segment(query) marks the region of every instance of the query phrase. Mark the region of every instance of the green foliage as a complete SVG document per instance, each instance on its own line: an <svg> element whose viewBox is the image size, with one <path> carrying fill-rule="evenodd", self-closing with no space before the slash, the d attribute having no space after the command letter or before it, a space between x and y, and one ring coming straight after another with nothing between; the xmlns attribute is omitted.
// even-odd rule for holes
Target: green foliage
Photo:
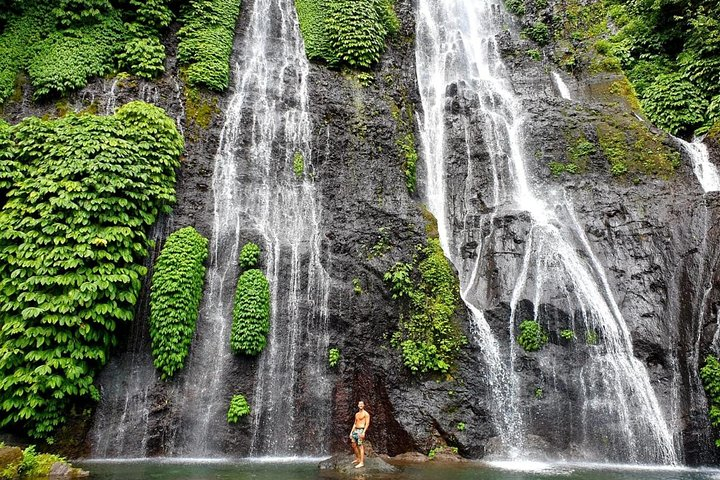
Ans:
<svg viewBox="0 0 720 480"><path fill-rule="evenodd" d="M365 69L377 62L385 48L385 38L399 31L400 24L393 7L394 0L297 0L295 1L308 59L322 59L332 65L344 64L352 67Z"/></svg>
<svg viewBox="0 0 720 480"><path fill-rule="evenodd" d="M124 46L124 50L117 55L119 67L142 78L151 79L163 74L164 72L164 65L163 60L165 56L165 51L164 47L156 37L148 37L146 38L134 38L128 41Z"/></svg>
<svg viewBox="0 0 720 480"><path fill-rule="evenodd" d="M657 2L626 0L609 0L609 12L620 29L612 38L611 53L617 57L640 95L642 106L649 118L659 126L675 134L687 135L698 129L705 132L713 122L709 108L712 98L720 92L720 3L709 0L694 0L686 2L663 1Z"/></svg>
<svg viewBox="0 0 720 480"><path fill-rule="evenodd" d="M243 269L255 268L258 264L260 257L261 251L260 247L256 244L252 242L247 242L243 247L240 253L238 262L240 267Z"/></svg>
<svg viewBox="0 0 720 480"><path fill-rule="evenodd" d="M716 356L708 355L705 360L705 364L700 370L700 376L706 393L709 408L708 417L713 427L720 427L720 362ZM720 439L715 439L716 446L720 447Z"/></svg>
<svg viewBox="0 0 720 480"><path fill-rule="evenodd" d="M303 177L304 169L304 158L301 152L298 151L294 153L293 160L293 171L297 179L301 179Z"/></svg>
<svg viewBox="0 0 720 480"><path fill-rule="evenodd" d="M459 431L465 431L466 427L466 424L463 422L458 422L456 426L456 429Z"/></svg>
<svg viewBox="0 0 720 480"><path fill-rule="evenodd" d="M526 12L525 1L523 0L505 0L504 2L506 7L508 11L515 15L519 16L523 16Z"/></svg>
<svg viewBox="0 0 720 480"><path fill-rule="evenodd" d="M35 53L29 61L28 70L36 99L51 94L64 94L72 90L83 87L91 77L105 75L113 70L113 59L118 47L122 45L126 35L125 28L118 15L107 15L98 23L71 30L55 31L32 47Z"/></svg>
<svg viewBox="0 0 720 480"><path fill-rule="evenodd" d="M356 295L359 295L363 293L363 291L359 278L353 278L352 280L353 286L353 290Z"/></svg>
<svg viewBox="0 0 720 480"><path fill-rule="evenodd" d="M417 185L416 168L418 158L418 154L415 145L415 139L413 131L406 133L398 142L398 145L402 152L405 159L403 167L405 178L405 183L409 193L414 193Z"/></svg>
<svg viewBox="0 0 720 480"><path fill-rule="evenodd" d="M130 5L135 8L135 19L136 23L148 30L157 32L169 26L172 20L172 13L165 0L129 0Z"/></svg>
<svg viewBox="0 0 720 480"><path fill-rule="evenodd" d="M526 51L526 55L530 58L534 60L539 61L541 60L541 54L540 50L536 49L529 49Z"/></svg>
<svg viewBox="0 0 720 480"><path fill-rule="evenodd" d="M35 445L29 445L23 452L22 458L19 462L6 465L0 472L0 479L5 480L11 480L34 479L47 477L53 464L57 462L67 464L67 462L64 458L51 454L38 454L35 449ZM0 448L5 446L1 441Z"/></svg>
<svg viewBox="0 0 720 480"><path fill-rule="evenodd" d="M597 331L593 329L586 331L585 338L585 343L588 345L597 345L599 340L599 335Z"/></svg>
<svg viewBox="0 0 720 480"><path fill-rule="evenodd" d="M183 17L183 25L178 32L179 43L177 56L179 63L186 66L186 75L188 83L192 86L197 87L202 86L220 92L224 91L228 86L230 69L229 62L233 44L235 25L239 13L240 5L240 0L190 0L190 5Z"/></svg>
<svg viewBox="0 0 720 480"><path fill-rule="evenodd" d="M550 34L549 30L548 25L542 22L543 21L539 21L523 29L523 34L528 38L533 41L540 45L545 45L549 42L550 38Z"/></svg>
<svg viewBox="0 0 720 480"><path fill-rule="evenodd" d="M401 350L404 364L414 373L423 373L434 372L447 373L460 349L467 341L455 318L455 312L459 303L459 283L452 266L443 253L438 239L429 239L427 245L420 250L420 258L415 260L414 264L396 263L384 276L384 280L389 284L393 298L403 300L405 311L399 324L399 329L393 334L392 345Z"/></svg>
<svg viewBox="0 0 720 480"><path fill-rule="evenodd" d="M258 355L263 349L267 342L266 336L269 331L270 301L269 284L263 272L257 269L251 269L244 272L239 278L235 298L231 336L231 348L233 352L249 355Z"/></svg>
<svg viewBox="0 0 720 480"><path fill-rule="evenodd" d="M340 359L340 353L339 349L335 348L331 348L328 353L328 362L330 367L332 368L336 367Z"/></svg>
<svg viewBox="0 0 720 480"><path fill-rule="evenodd" d="M571 329L564 329L560 331L560 337L566 340L570 341L575 340L576 336L575 337L575 332Z"/></svg>
<svg viewBox="0 0 720 480"><path fill-rule="evenodd" d="M0 30L0 104L4 102L14 94L18 77L25 68L33 55L33 50L29 47L37 44L53 30L54 18L48 6L38 5L27 9L22 15L14 15L10 16L4 30Z"/></svg>
<svg viewBox="0 0 720 480"><path fill-rule="evenodd" d="M208 241L192 227L185 227L171 234L168 238L154 266L150 306L150 332L154 365L161 373L163 379L171 378L184 365L195 330L203 288L205 272L204 262L208 254Z"/></svg>
<svg viewBox="0 0 720 480"><path fill-rule="evenodd" d="M537 386L534 392L534 395L537 400L542 399L544 394L543 389Z"/></svg>
<svg viewBox="0 0 720 480"><path fill-rule="evenodd" d="M378 227L378 234L376 242L370 248L368 253L368 257L371 258L381 256L388 252L392 247L390 240L389 231L387 227Z"/></svg>
<svg viewBox="0 0 720 480"><path fill-rule="evenodd" d="M578 172L579 168L577 164L570 162L566 163L558 162L553 161L548 164L549 169L554 176L559 176L565 172L573 174Z"/></svg>
<svg viewBox="0 0 720 480"><path fill-rule="evenodd" d="M107 13L112 10L112 6L108 0L58 0L58 7L53 10L59 24L68 27L81 27L85 25L91 25L100 22Z"/></svg>
<svg viewBox="0 0 720 480"><path fill-rule="evenodd" d="M233 396L230 403L227 415L227 419L228 423L237 423L242 417L250 414L251 410L249 405L246 399L243 395L238 394Z"/></svg>
<svg viewBox="0 0 720 480"><path fill-rule="evenodd" d="M143 262L149 243L145 233L161 211L167 212L174 201L175 172L184 143L173 122L160 108L134 101L118 109L114 116L71 115L52 121L29 117L11 128L11 154L20 167L13 176L7 199L0 213L0 426L19 424L33 437L46 437L63 421L67 407L79 400L98 399L99 394L93 382L96 371L105 364L110 346L114 345L117 322L132 321L141 281L146 272Z"/></svg>
<svg viewBox="0 0 720 480"><path fill-rule="evenodd" d="M519 329L521 334L517 337L518 344L527 352L534 352L539 350L547 343L548 339L547 333L543 327L536 321L532 320L525 320L520 323Z"/></svg>
<svg viewBox="0 0 720 480"><path fill-rule="evenodd" d="M707 102L698 88L690 82L684 79L681 73L660 74L644 91L640 99L643 109L650 119L658 126L676 135L690 133L703 124L707 106Z"/></svg>

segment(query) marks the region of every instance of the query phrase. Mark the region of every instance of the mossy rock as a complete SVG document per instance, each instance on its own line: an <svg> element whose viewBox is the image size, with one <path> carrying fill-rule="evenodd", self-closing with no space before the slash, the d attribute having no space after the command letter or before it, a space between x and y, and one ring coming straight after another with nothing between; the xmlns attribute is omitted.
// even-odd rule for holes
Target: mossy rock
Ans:
<svg viewBox="0 0 720 480"><path fill-rule="evenodd" d="M17 447L4 446L0 448L0 472L6 469L8 466L22 462L23 456L23 451Z"/></svg>

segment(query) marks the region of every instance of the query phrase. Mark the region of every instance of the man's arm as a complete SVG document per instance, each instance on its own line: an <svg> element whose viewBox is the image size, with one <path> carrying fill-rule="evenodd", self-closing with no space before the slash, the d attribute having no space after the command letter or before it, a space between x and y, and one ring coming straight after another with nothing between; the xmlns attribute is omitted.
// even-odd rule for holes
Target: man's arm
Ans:
<svg viewBox="0 0 720 480"><path fill-rule="evenodd" d="M370 424L370 418L369 413L368 415L366 411L365 426L365 427L362 434L362 438L364 439Z"/></svg>

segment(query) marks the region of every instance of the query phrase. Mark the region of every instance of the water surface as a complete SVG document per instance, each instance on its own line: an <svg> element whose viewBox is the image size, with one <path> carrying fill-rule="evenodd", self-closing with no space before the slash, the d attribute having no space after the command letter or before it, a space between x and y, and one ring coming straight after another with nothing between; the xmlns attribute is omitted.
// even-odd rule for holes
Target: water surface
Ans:
<svg viewBox="0 0 720 480"><path fill-rule="evenodd" d="M241 461L230 461L224 460L212 461L191 459L185 460L103 461L80 462L79 466L90 471L92 480L320 480L325 479L386 480L608 480L699 480L720 479L720 470L667 467L645 467L595 464L557 464L506 462L491 464L476 462L460 465L441 465L429 463L404 466L401 472L394 474L359 474L351 476L342 476L317 469L318 459L284 459Z"/></svg>

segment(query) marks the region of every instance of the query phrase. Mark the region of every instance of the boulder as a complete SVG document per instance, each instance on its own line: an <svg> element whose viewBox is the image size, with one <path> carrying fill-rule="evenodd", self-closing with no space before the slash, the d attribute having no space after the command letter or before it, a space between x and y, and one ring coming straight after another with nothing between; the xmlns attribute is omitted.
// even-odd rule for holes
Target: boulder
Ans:
<svg viewBox="0 0 720 480"><path fill-rule="evenodd" d="M23 452L20 448L16 447L5 446L0 448L0 471L4 470L8 466L14 464L18 464L22 461L23 457Z"/></svg>
<svg viewBox="0 0 720 480"><path fill-rule="evenodd" d="M81 469L73 467L69 464L62 462L54 462L51 467L47 478L54 480L69 479L80 478L84 478L89 476L89 472Z"/></svg>

